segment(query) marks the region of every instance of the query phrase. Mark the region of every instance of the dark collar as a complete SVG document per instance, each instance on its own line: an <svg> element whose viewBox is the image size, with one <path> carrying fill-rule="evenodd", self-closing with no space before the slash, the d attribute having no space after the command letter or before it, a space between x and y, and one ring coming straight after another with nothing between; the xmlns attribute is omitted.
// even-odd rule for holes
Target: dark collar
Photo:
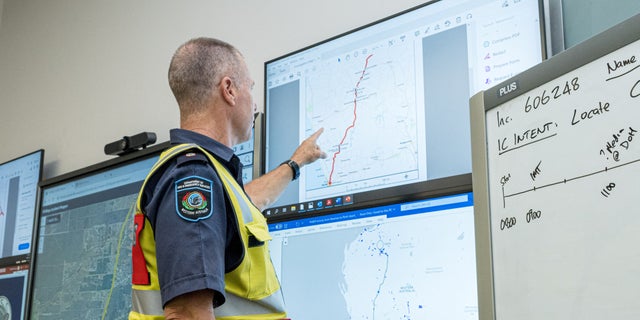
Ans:
<svg viewBox="0 0 640 320"><path fill-rule="evenodd" d="M170 143L173 145L185 143L195 143L220 159L230 163L235 154L232 149L217 141L204 135L191 131L183 129L170 129Z"/></svg>

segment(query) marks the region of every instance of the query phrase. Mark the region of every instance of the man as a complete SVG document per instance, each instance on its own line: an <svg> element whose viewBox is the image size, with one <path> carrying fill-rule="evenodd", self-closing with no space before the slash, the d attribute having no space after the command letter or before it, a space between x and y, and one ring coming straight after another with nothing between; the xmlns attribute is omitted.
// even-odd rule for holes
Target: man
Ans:
<svg viewBox="0 0 640 320"><path fill-rule="evenodd" d="M268 229L261 211L275 201L289 183L298 176L299 168L327 155L315 144L322 128L304 141L282 165L242 187L240 161L233 153L231 147L250 138L256 109L251 92L254 85L245 62L239 51L227 43L215 39L200 38L189 41L178 48L172 59L169 70L169 83L180 109L180 129L171 129L170 138L173 147L165 151L146 179L138 198L135 226L136 239L133 249L133 306L128 319L275 319L282 319L286 317L279 285L268 252Z"/></svg>

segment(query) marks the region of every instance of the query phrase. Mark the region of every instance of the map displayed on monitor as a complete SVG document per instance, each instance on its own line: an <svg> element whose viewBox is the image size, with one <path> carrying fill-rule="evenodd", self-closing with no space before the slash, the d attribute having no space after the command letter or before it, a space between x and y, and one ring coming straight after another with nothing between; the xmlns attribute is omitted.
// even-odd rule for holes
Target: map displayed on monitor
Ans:
<svg viewBox="0 0 640 320"><path fill-rule="evenodd" d="M270 224L269 228L273 238L269 245L276 270L280 279L289 317L293 319L318 320L333 319L478 319L473 201L471 192L441 197L381 206Z"/></svg>
<svg viewBox="0 0 640 320"><path fill-rule="evenodd" d="M266 171L272 170L290 155L297 145L320 128L325 129L317 142L329 156L304 167L299 180L287 189L276 206L334 197L470 173L471 161L468 104L469 97L542 61L544 55L540 0L443 0L429 3L265 63L265 104L266 126L265 149Z"/></svg>
<svg viewBox="0 0 640 320"><path fill-rule="evenodd" d="M132 245L134 205L141 184L156 160L156 156L125 165L120 165L86 176L68 179L61 183L43 186L40 213L38 224L37 248L34 260L30 315L32 319L126 319L131 306L131 249Z"/></svg>

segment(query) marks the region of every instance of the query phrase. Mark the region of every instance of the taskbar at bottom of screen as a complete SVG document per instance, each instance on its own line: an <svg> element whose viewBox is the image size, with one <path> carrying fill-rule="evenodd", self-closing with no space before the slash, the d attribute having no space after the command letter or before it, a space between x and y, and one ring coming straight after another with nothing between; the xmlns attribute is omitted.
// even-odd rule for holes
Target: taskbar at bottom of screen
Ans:
<svg viewBox="0 0 640 320"><path fill-rule="evenodd" d="M308 214L315 214L321 212L334 210L344 206L349 206L354 204L354 195L343 195L341 196L336 196L329 198L313 200L297 203L273 207L264 210L263 215L268 219L276 219L285 218L293 215Z"/></svg>

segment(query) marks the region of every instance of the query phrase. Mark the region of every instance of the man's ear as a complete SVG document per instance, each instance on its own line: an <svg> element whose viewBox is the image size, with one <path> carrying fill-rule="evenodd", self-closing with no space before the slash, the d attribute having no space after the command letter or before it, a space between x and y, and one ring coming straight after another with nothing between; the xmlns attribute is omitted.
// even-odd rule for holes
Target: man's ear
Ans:
<svg viewBox="0 0 640 320"><path fill-rule="evenodd" d="M236 88L233 83L232 79L227 76L225 76L220 82L218 89L221 94L221 95L226 102L231 105L234 106L236 102L235 102L237 94Z"/></svg>

